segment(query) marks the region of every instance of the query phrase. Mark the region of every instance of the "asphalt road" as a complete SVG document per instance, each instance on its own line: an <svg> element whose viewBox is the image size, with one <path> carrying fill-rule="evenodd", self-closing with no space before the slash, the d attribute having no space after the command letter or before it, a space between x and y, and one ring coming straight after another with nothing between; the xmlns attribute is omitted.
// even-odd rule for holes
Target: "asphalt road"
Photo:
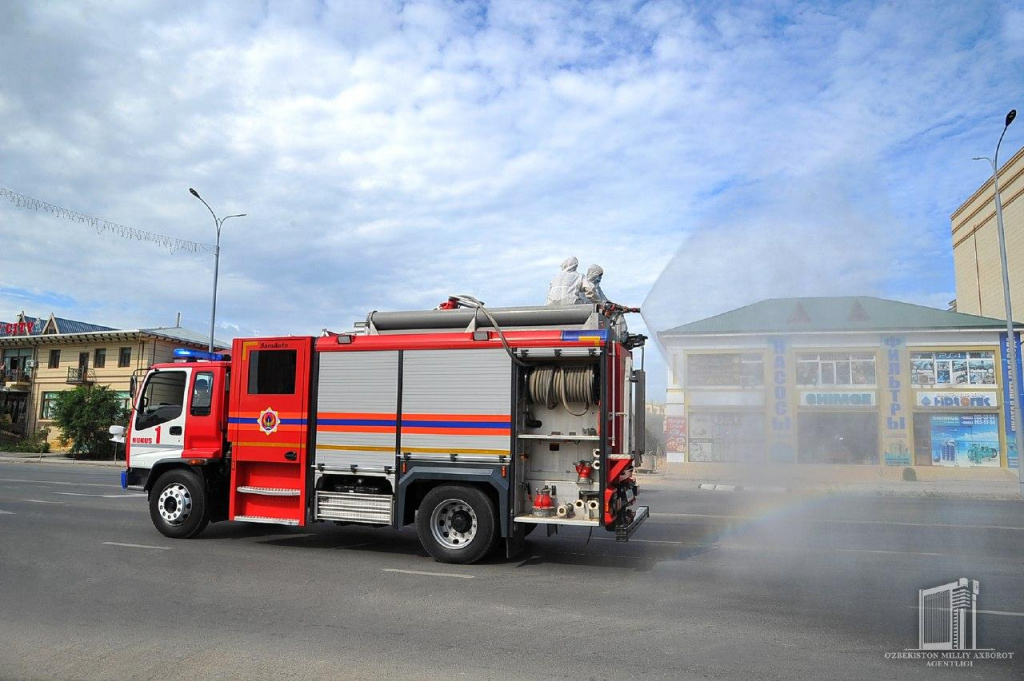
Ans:
<svg viewBox="0 0 1024 681"><path fill-rule="evenodd" d="M167 540L150 525L144 496L118 488L116 468L0 462L0 678L314 678L558 678L785 679L1023 678L1024 654L1024 502L956 499L787 497L697 491L647 479L640 494L655 514L628 545L577 530L548 538L538 529L521 559L465 566L435 564L420 548L414 532L327 526L292 528L220 523L193 540ZM917 590L961 578L979 579L979 647L1015 653L1013 661L976 660L971 668L934 668L919 660L892 660L885 655L917 647Z"/></svg>

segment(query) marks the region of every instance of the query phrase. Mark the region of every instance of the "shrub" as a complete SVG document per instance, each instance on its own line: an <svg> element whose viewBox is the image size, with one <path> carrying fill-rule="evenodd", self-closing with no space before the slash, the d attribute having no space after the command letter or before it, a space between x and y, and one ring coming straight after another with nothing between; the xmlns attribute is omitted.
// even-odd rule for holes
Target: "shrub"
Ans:
<svg viewBox="0 0 1024 681"><path fill-rule="evenodd" d="M81 386L72 390L61 392L55 400L53 411L53 421L60 430L59 441L64 446L70 445L69 456L74 458L85 457L97 458L111 456L114 444L109 441L108 429L110 425L126 423L127 415L122 406L122 398L105 386L86 387Z"/></svg>
<svg viewBox="0 0 1024 681"><path fill-rule="evenodd" d="M50 451L50 444L47 439L49 434L49 430L44 428L38 431L32 435L7 446L6 449L13 452L40 453L46 453Z"/></svg>

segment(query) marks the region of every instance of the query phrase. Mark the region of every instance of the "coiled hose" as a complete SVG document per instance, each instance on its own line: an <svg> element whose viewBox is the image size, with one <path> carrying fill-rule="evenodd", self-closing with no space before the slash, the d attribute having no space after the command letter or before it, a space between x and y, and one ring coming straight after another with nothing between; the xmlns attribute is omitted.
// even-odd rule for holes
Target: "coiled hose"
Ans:
<svg viewBox="0 0 1024 681"><path fill-rule="evenodd" d="M557 407L559 401L569 413L575 416L583 416L591 404L597 404L595 373L594 367L538 366L531 371L527 384L529 399L534 403L543 404L550 409ZM583 403L584 409L580 412L572 411L568 403Z"/></svg>

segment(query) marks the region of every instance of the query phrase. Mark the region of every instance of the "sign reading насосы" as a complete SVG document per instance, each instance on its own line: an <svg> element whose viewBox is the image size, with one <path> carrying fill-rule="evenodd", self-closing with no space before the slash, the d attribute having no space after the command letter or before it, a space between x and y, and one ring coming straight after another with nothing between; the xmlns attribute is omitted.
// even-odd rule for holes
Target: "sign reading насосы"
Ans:
<svg viewBox="0 0 1024 681"><path fill-rule="evenodd" d="M993 391L972 392L952 391L920 391L916 393L916 405L921 407L948 408L996 407L999 405L997 392Z"/></svg>

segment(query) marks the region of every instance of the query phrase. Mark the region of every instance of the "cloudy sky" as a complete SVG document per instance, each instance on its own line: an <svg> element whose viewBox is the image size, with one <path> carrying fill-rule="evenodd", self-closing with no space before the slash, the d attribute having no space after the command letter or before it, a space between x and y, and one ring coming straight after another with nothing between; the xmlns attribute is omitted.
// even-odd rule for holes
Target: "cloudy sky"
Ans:
<svg viewBox="0 0 1024 681"><path fill-rule="evenodd" d="M1024 108L1024 8L1016 2L857 3L507 0L491 2L349 0L336 2L20 2L0 1L0 188L141 230L209 244L215 240L212 217L187 191L194 186L219 214L248 213L224 224L217 336L306 333L344 329L371 310L429 308L452 293L471 293L492 306L542 304L548 281L568 254L605 267L605 292L614 300L644 307L648 324L661 329L774 296L871 294L942 307L954 297L949 216L990 174L973 156L991 154L1009 108ZM123 238L0 198L0 319L50 314L125 328L181 323L200 332L208 329L213 258ZM1016 125L1003 141L1003 159L1024 145L1024 125ZM655 393L665 386L660 369L651 382Z"/></svg>

